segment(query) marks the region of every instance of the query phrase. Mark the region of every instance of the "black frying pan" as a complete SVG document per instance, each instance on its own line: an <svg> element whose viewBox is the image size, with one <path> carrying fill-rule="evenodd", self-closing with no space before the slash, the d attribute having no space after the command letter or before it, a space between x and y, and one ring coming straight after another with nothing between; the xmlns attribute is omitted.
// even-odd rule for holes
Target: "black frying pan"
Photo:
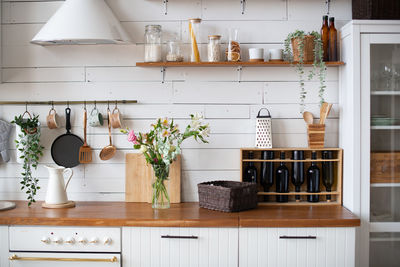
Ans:
<svg viewBox="0 0 400 267"><path fill-rule="evenodd" d="M66 128L67 132L64 134L56 138L52 145L51 150L51 154L54 161L57 165L62 166L67 168L71 168L76 166L80 164L79 159L79 153L80 147L84 144L81 138L75 135L70 132L71 128L70 118L71 110L69 107L65 109L66 115Z"/></svg>

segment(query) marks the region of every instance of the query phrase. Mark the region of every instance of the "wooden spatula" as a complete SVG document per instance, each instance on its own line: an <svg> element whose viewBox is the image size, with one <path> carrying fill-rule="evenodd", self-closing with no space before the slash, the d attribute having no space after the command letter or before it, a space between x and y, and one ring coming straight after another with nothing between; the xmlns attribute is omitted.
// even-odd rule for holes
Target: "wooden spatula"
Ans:
<svg viewBox="0 0 400 267"><path fill-rule="evenodd" d="M330 111L332 107L332 104L325 102L323 103L322 103L320 111L320 119L319 124L325 124L325 121L328 116Z"/></svg>
<svg viewBox="0 0 400 267"><path fill-rule="evenodd" d="M79 162L82 163L88 163L92 162L92 151L91 147L87 144L87 112L85 107L84 112L84 144L80 147L79 154Z"/></svg>

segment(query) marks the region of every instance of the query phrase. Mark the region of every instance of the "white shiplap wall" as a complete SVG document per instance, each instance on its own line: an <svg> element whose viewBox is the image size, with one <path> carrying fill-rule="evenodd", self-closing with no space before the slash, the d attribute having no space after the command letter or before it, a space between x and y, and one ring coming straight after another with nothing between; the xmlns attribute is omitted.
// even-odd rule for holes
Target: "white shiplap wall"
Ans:
<svg viewBox="0 0 400 267"><path fill-rule="evenodd" d="M168 2L168 14L164 15L161 0L107 0L110 6L132 37L135 44L123 46L69 46L41 47L28 42L64 1L53 0L20 0L2 1L2 28L3 82L0 86L0 100L47 100L138 99L139 105L119 105L125 119L123 124L137 131L145 130L154 119L166 116L175 118L183 127L190 113L202 112L211 126L212 133L209 145L201 145L191 141L184 144L182 191L185 202L197 200L197 182L215 179L239 180L239 147L254 146L254 119L258 109L264 106L269 108L273 117L273 146L306 146L305 126L299 113L297 76L292 68L242 68L241 83L237 82L237 70L232 67L208 68L168 68L165 75L166 83L161 83L160 69L134 67L137 61L143 61L143 34L145 25L155 23L163 25L165 39L177 36L185 42L187 34L187 18L202 17L203 43L208 34L221 34L226 38L227 27L238 27L245 59L248 47L280 48L287 33L296 29L316 30L320 28L322 15L325 11L324 0L247 0L245 15L240 14L240 0L174 0ZM107 128L89 128L88 142L95 150L94 163L77 167L69 189L70 198L77 200L124 200L124 154L130 151L130 143L114 129L114 141L119 150L112 160L103 162L98 159L99 150L107 144ZM20 165L16 164L14 143L10 140L12 161L6 164L0 163L0 199L25 199L25 194L19 191L19 181ZM331 14L337 18L337 29L351 18L351 0L336 0L331 2ZM338 68L328 68L326 100L338 104ZM339 109L336 104L327 125L327 146L336 146L338 142L338 123ZM66 131L62 128L53 131L42 127L42 141L46 149L42 164L52 163L49 149L54 138ZM308 88L307 109L318 115L317 81L306 83ZM25 106L0 106L0 119L9 120L24 111ZM73 132L82 136L82 106L73 106ZM43 199L47 182L47 171L40 165L37 174L43 187L37 199ZM28 107L34 114L40 114L43 126L49 107ZM56 106L62 121L65 107ZM101 105L101 110L105 112L106 107Z"/></svg>

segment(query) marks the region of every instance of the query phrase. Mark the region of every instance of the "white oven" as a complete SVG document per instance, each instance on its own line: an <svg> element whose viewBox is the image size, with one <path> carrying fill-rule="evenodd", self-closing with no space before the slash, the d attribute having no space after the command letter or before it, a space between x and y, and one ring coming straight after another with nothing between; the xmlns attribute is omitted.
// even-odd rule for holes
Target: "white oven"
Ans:
<svg viewBox="0 0 400 267"><path fill-rule="evenodd" d="M9 254L10 267L55 267L70 267L74 266L87 267L121 267L121 232L120 228L106 227L77 227L31 226L27 227L23 226L13 226L9 228L10 245Z"/></svg>

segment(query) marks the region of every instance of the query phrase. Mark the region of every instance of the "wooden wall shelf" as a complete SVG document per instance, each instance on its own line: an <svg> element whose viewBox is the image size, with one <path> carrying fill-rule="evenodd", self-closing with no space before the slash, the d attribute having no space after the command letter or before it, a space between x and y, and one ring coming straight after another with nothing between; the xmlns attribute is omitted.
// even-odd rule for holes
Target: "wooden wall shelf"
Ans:
<svg viewBox="0 0 400 267"><path fill-rule="evenodd" d="M277 66L280 67L284 67L291 66L291 63L286 61L270 61L266 62L198 62L200 63L192 62L137 62L135 66L142 67L216 67L220 66L224 67L231 66L239 66L262 67L273 67ZM339 61L337 62L325 62L327 67L334 67L341 66L346 63ZM303 64L307 66L311 66L312 62Z"/></svg>
<svg viewBox="0 0 400 267"><path fill-rule="evenodd" d="M320 148L316 149L306 148L273 148L269 149L257 148L241 148L241 180L243 180L243 172L249 162L253 162L257 170L258 177L257 177L259 201L259 205L285 206L290 205L342 205L342 166L343 150L339 148ZM276 179L275 174L274 176L274 183L268 192L264 192L264 189L260 183L261 166L262 162L274 162L274 174L280 162L285 162L289 170L289 193L275 193ZM316 193L307 193L307 183L306 172L311 163L316 161L321 173L320 188L320 192ZM295 192L295 188L291 181L292 162L304 162L304 175L305 181L301 187L300 192ZM325 187L322 182L322 162L332 162L334 169L334 184L331 189L333 191L329 192L325 191ZM304 151L306 160L295 160L291 159L292 151ZM274 159L266 160L261 160L261 151L275 151ZM276 202L275 196L279 195L289 195L289 202L283 203ZM333 151L333 159L321 159L321 151ZM306 196L310 195L320 195L320 201L315 203L307 201ZM311 151L317 151L317 160L311 160ZM283 160L279 159L280 152L285 152L287 157ZM249 152L252 151L254 155L254 159L249 159ZM295 196L300 196L300 201L296 201ZM331 200L327 200L327 195L331 196Z"/></svg>

